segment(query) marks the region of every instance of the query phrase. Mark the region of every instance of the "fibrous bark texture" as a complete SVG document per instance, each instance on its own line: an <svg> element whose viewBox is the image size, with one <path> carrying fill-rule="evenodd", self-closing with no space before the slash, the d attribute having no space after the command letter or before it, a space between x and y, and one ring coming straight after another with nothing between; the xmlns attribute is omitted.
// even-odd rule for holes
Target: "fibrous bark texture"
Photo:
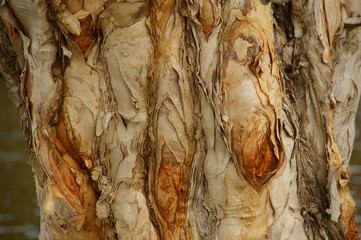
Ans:
<svg viewBox="0 0 361 240"><path fill-rule="evenodd" d="M4 0L0 8L0 71L6 80L21 117L21 122L28 142L41 214L40 239L308 239L358 239L358 229L353 219L355 206L349 190L349 162L354 135L354 120L360 94L361 76L361 6L357 0L277 0L270 2L266 0L156 0L152 1L78 0Z"/></svg>

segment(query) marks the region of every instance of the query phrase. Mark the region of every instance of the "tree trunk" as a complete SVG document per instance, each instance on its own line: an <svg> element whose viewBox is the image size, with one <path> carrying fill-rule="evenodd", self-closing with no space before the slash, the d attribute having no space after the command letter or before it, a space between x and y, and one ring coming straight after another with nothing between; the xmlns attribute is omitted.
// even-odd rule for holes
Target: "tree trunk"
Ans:
<svg viewBox="0 0 361 240"><path fill-rule="evenodd" d="M1 5L1 52L0 71L7 81L18 109L30 151L41 215L40 239L304 239L358 239L358 229L353 219L355 206L349 190L349 162L354 136L354 120L360 94L361 74L361 6L357 0L275 0L271 4L266 0L164 0L160 1L52 0L6 0Z"/></svg>

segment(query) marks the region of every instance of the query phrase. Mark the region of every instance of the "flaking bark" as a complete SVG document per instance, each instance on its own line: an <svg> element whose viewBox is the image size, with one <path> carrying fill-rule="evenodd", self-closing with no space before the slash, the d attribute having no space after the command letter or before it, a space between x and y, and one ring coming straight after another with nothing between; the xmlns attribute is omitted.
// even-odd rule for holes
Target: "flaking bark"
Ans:
<svg viewBox="0 0 361 240"><path fill-rule="evenodd" d="M354 0L274 1L270 4L256 0L203 0L195 1L165 0L159 1L9 0L3 2L0 9L1 71L9 86L20 115L25 135L28 140L41 214L40 239L358 239L358 229L353 219L355 206L349 190L349 161L354 135L354 120L360 94L361 65L361 9Z"/></svg>

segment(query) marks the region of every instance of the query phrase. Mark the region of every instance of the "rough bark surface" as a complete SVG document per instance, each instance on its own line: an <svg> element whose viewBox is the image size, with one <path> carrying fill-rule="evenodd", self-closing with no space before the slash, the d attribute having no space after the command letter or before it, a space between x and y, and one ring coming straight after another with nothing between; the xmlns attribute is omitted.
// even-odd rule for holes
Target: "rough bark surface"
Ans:
<svg viewBox="0 0 361 240"><path fill-rule="evenodd" d="M359 239L354 217L355 205L349 190L349 162L354 136L354 119L360 95L361 75L361 6L357 0L276 0L271 3L266 0L160 0L156 1L58 0L4 0L0 8L0 72L6 80L19 112L29 147L41 213L40 239L305 239Z"/></svg>

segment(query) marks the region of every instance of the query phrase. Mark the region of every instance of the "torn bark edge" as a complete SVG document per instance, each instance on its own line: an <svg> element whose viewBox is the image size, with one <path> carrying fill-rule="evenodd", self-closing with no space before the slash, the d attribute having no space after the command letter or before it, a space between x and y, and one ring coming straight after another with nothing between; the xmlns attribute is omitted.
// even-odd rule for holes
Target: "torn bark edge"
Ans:
<svg viewBox="0 0 361 240"><path fill-rule="evenodd" d="M344 27L347 28L351 28L361 26L361 17L351 17L353 18L348 18L344 20Z"/></svg>

